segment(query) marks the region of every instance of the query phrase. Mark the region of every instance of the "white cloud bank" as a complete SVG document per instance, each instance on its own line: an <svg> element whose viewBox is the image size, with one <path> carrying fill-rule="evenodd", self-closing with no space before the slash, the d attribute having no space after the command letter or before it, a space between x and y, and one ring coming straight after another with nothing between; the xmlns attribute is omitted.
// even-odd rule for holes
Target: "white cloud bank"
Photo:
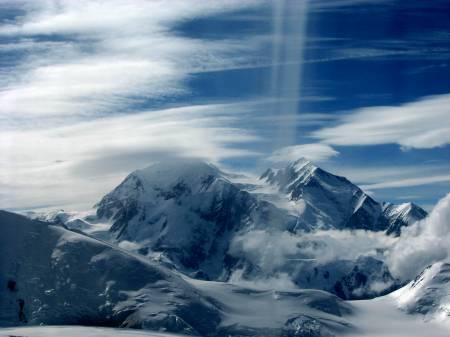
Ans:
<svg viewBox="0 0 450 337"><path fill-rule="evenodd" d="M408 281L415 277L429 264L450 258L450 193L440 200L426 219L402 230L402 235L398 238L388 236L381 232L374 232L359 230L330 230L296 234L277 231L256 230L245 233L234 240L230 248L230 254L239 257L244 257L253 264L257 266L267 275L273 278L267 280L268 284L276 285L280 281L283 285L290 284L283 268L293 261L305 261L317 266L340 260L356 261L360 256L370 256L384 261L393 275L403 281ZM238 273L234 275L233 282L243 281L242 275Z"/></svg>
<svg viewBox="0 0 450 337"><path fill-rule="evenodd" d="M260 267L267 273L272 274L278 269L292 260L300 260L311 261L318 265L322 265L337 260L355 260L362 255L377 255L377 249L387 249L396 239L392 237L388 237L382 233L364 231L362 230L349 231L341 230L324 230L308 233L293 234L288 232L255 230L244 234L236 238L231 246L230 251L233 256L244 256L254 264Z"/></svg>
<svg viewBox="0 0 450 337"><path fill-rule="evenodd" d="M205 39L190 38L174 31L174 25L189 20L262 5L259 1L228 0L224 1L140 0L133 1L117 0L76 1L64 0L3 2L2 6L20 9L24 14L1 23L0 36L5 38L0 46L0 52L14 51L20 53L17 62L2 66L0 80L0 154L0 208L63 207L83 208L91 205L129 172L163 156L194 156L216 161L225 158L255 154L242 145L257 140L254 135L232 124L237 114L245 112L244 106L226 104L189 106L168 109L144 108L142 103L162 102L190 91L185 82L193 73L237 67L243 63L252 62L252 52L256 50L257 40Z"/></svg>
<svg viewBox="0 0 450 337"><path fill-rule="evenodd" d="M425 98L421 100L399 106L373 107L363 108L343 116L336 126L323 128L313 132L313 136L319 139L324 143L334 145L364 145L397 144L405 148L427 149L446 145L450 143L450 94Z"/></svg>
<svg viewBox="0 0 450 337"><path fill-rule="evenodd" d="M89 207L131 171L149 164L158 158L174 156L195 157L216 161L228 157L251 156L258 154L239 147L240 144L259 141L255 135L229 125L233 119L226 113L230 108L237 109L235 105L221 104L183 107L112 117L42 129L11 130L0 133L0 149L2 156L0 163L0 204L2 208L29 207L50 205L61 207L76 203L70 207Z"/></svg>
<svg viewBox="0 0 450 337"><path fill-rule="evenodd" d="M406 280L414 277L428 265L432 263L450 258L450 194L449 194L439 201L427 218L409 227L402 230L401 236L389 252L388 264L392 272L396 275Z"/></svg>

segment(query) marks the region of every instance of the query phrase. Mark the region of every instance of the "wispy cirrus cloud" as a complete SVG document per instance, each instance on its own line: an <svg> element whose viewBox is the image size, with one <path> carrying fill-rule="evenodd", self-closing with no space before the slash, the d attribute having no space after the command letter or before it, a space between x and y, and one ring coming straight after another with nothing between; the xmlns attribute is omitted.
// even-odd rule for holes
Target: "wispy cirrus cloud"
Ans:
<svg viewBox="0 0 450 337"><path fill-rule="evenodd" d="M450 183L450 175L434 175L432 176L422 177L418 177L406 179L402 179L390 181L386 181L378 183L363 185L361 185L361 188L369 190L373 190L391 188L406 187L419 186L438 183Z"/></svg>
<svg viewBox="0 0 450 337"><path fill-rule="evenodd" d="M362 188L365 192L370 194L379 199L394 202L400 200L404 202L429 198L432 194L442 196L447 192L450 185L450 176L446 173L450 171L450 166L446 161L418 162L398 164L359 164L351 166L347 163L340 165L335 162L325 163L325 167L334 173L345 177ZM422 201L421 206L431 210L433 205L424 204Z"/></svg>
<svg viewBox="0 0 450 337"><path fill-rule="evenodd" d="M242 144L261 141L256 135L250 132L231 126L234 119L228 115L228 109L237 109L237 105L225 104L210 104L149 111L86 121L44 129L7 130L0 134L0 145L2 156L0 163L0 204L2 208L14 208L19 206L25 208L50 205L62 207L67 206L83 208L90 207L93 203L122 179L125 175L139 167L144 167L159 159L166 157L195 157L216 162L224 158L245 156L250 157L260 154L245 148Z"/></svg>
<svg viewBox="0 0 450 337"><path fill-rule="evenodd" d="M357 146L364 145L397 144L404 148L428 149L450 144L450 93L426 98L399 106L383 106L363 108L343 115L335 126L322 128L313 132L313 136L326 144L335 145Z"/></svg>
<svg viewBox="0 0 450 337"><path fill-rule="evenodd" d="M332 165L328 168L336 173L347 177L356 183L365 185L374 184L380 184L386 181L396 181L420 178L431 176L440 176L442 172L446 172L450 170L450 165L437 161L438 162L422 163L417 163L406 165L364 165L342 166Z"/></svg>
<svg viewBox="0 0 450 337"><path fill-rule="evenodd" d="M244 63L251 63L259 40L235 38L204 39L188 37L179 33L174 27L188 20L261 6L265 3L251 0L204 1L140 0L134 1L116 0L78 1L60 0L38 1L5 1L0 6L14 13L0 24L0 122L2 129L0 136L0 150L2 157L0 164L0 204L2 208L21 208L69 205L87 207L122 179L125 174L158 158L176 156L193 156L215 161L225 158L256 155L241 144L259 141L257 136L232 124L235 117L227 109L243 113L246 107L239 105L201 103L194 106L180 103L178 108L156 108L161 101L168 102L191 91L186 82L192 74L214 70L235 68Z"/></svg>
<svg viewBox="0 0 450 337"><path fill-rule="evenodd" d="M0 9L12 10L13 15L0 23L0 151L5 159L0 164L0 201L4 207L36 204L69 203L69 199L95 201L96 196L115 183L128 171L146 164L150 157L189 155L202 157L215 161L236 156L259 154L249 144L261 142L256 148L270 153L274 149L271 160L290 160L302 155L318 162L336 157L334 145L355 144L363 132L352 135L346 129L335 134L321 135L324 131L356 123L349 115L347 119L328 113L296 113L301 100L334 100L333 95L299 96L302 64L396 56L413 53L420 49L400 41L372 41L308 36L306 29L307 11L349 10L358 5L380 3L372 0L303 1L297 3L286 1L230 0L220 1L144 0L130 1L6 0L1 2ZM269 72L270 92L252 108L245 102L215 105L201 100L202 107L188 107L185 98L191 99L195 95L188 83L192 75L198 73L260 67ZM272 20L274 32L254 32L243 36L222 34L220 39L213 34L205 38L192 38L178 30L180 24L191 20L261 6L272 6L272 10L259 12L253 17L264 22ZM402 124L401 132L391 139L385 135L378 137L405 147L434 146L441 143L443 136L436 141L416 139L417 143L406 142L406 130L409 124ZM299 128L305 129L320 128L315 135L323 143L295 145ZM424 119L423 128L412 132L423 136L422 130L432 130L437 123ZM310 58L303 58L303 50L312 47L324 50ZM160 103L171 105L176 99L182 107L174 110L160 107ZM366 145L376 142L378 131L374 131ZM363 181L366 185L384 183L383 179ZM262 55L260 46L266 50L273 49L273 55ZM88 192L79 188L88 184L93 188ZM414 177L398 175L398 179L403 181ZM67 195L66 190L74 191L73 196ZM433 112L434 120L442 116ZM439 130L448 123L440 122ZM103 177L102 182L96 180L99 174Z"/></svg>
<svg viewBox="0 0 450 337"><path fill-rule="evenodd" d="M151 99L159 99L188 92L184 80L193 72L230 67L240 62L249 62L242 54L250 55L251 42L224 40L219 41L195 39L181 36L172 31L173 25L184 20L235 10L257 5L256 1L204 1L200 2L168 1L56 1L26 1L15 4L26 13L12 21L0 26L0 37L8 37L8 42L4 48L24 48L28 54L23 61L10 69L1 80L2 88L0 95L0 117L10 119L40 117L82 116L118 112L128 109L129 105Z"/></svg>

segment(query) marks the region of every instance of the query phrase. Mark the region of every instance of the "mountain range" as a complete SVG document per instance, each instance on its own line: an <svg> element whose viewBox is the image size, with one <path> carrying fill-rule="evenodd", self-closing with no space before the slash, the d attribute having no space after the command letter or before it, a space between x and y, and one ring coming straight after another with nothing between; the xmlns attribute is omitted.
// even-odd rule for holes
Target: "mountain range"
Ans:
<svg viewBox="0 0 450 337"><path fill-rule="evenodd" d="M22 215L0 211L0 282L7 286L0 288L0 326L39 324L61 325L75 324L147 329L201 336L335 336L359 332L355 316L382 303L396 312L424 315L428 317L448 316L448 262L433 264L408 284L393 275L383 258L383 250L351 257L344 255L322 260L310 252L330 250L323 235L336 232L364 232L394 240L402 234L402 229L426 217L427 213L417 205L410 203L399 205L378 202L344 177L336 176L301 158L279 169L268 169L258 178L226 172L211 164L195 159L163 161L133 172L95 205L93 212L69 212L60 210ZM361 298L368 301L347 301Z"/></svg>
<svg viewBox="0 0 450 337"><path fill-rule="evenodd" d="M111 223L110 234L115 242L132 242L137 250L145 255L155 254L191 277L209 280L227 281L237 272L247 280L265 278L268 273L241 253L235 255L230 249L239 238L263 231L270 233L288 233L294 235L317 230L342 229L384 232L391 235L399 235L402 228L424 218L428 214L416 204L393 205L377 202L345 178L333 175L303 159L291 163L281 170L268 169L257 181L248 182L241 176L224 172L212 165L198 160L189 159L158 163L132 173L96 205L96 221ZM331 292L345 299L374 297L380 294L371 290L373 282L382 282L389 285L381 293L387 292L401 285L400 281L394 279L382 262L372 256L363 256L355 261L339 260L326 265L302 261L308 256L294 256L276 270L269 271L288 273L299 288L316 288Z"/></svg>

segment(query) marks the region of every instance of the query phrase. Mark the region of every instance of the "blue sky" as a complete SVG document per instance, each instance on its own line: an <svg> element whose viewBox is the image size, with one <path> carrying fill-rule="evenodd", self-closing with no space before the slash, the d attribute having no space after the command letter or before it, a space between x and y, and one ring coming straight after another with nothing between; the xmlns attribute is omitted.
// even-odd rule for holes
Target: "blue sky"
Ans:
<svg viewBox="0 0 450 337"><path fill-rule="evenodd" d="M395 202L413 201L428 208L450 190L450 45L450 14L448 1L338 0L316 1L100 1L4 1L0 2L0 152L0 204L2 208L19 209L48 207L85 208L93 204L129 172L161 158L175 156L197 156L229 168L258 173L268 166L277 166L303 155L330 171L346 176L379 199Z"/></svg>

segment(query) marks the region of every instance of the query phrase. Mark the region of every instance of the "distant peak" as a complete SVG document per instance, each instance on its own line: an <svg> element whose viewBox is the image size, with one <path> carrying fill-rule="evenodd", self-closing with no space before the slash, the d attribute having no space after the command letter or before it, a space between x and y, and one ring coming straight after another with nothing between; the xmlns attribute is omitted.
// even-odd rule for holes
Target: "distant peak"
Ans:
<svg viewBox="0 0 450 337"><path fill-rule="evenodd" d="M307 167L311 168L315 168L316 166L310 161L303 157L300 158L289 162L288 162L286 166L285 165L284 170L293 170L297 172Z"/></svg>
<svg viewBox="0 0 450 337"><path fill-rule="evenodd" d="M400 204L396 205L391 203L385 203L385 208L390 208L394 209L398 212L409 212L415 210L422 210L421 207L411 202L408 202Z"/></svg>
<svg viewBox="0 0 450 337"><path fill-rule="evenodd" d="M283 168L277 169L269 168L261 175L260 179L272 184L278 185L282 189L296 182L305 182L310 179L311 179L317 174L323 172L321 169L314 165L308 160L304 158L300 158L296 160L289 163Z"/></svg>
<svg viewBox="0 0 450 337"><path fill-rule="evenodd" d="M399 206L403 209L409 209L413 208L413 204L410 202L406 202L408 203L403 203Z"/></svg>
<svg viewBox="0 0 450 337"><path fill-rule="evenodd" d="M300 158L294 161L290 162L289 166L300 167L302 167L306 165L312 165L312 162L303 157Z"/></svg>
<svg viewBox="0 0 450 337"><path fill-rule="evenodd" d="M273 178L273 177L275 174L275 170L271 168L267 168L269 169L265 169L267 170L263 172L259 179L263 180L265 179L269 179Z"/></svg>

